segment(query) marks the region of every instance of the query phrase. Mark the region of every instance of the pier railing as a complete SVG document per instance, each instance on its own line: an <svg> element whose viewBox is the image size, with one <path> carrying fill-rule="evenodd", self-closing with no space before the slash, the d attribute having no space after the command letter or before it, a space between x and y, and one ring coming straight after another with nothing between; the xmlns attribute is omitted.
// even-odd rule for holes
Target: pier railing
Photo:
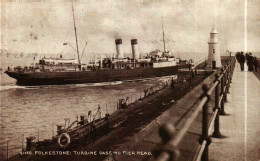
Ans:
<svg viewBox="0 0 260 161"><path fill-rule="evenodd" d="M177 161L180 154L180 150L179 152L178 146L201 111L202 111L202 131L201 136L199 140L199 149L196 153L193 158L194 161L198 161L200 160L204 161L208 161L208 152L209 146L211 142L211 138L209 136L209 130L214 127L214 131L212 135L214 137L221 138L219 123L219 115L225 115L224 102L228 101L227 100L227 93L229 93L230 84L232 83L232 78L235 65L235 58L231 57L226 65L221 69L221 73L215 75L215 80L210 85L204 84L202 88L203 92L201 96L199 101L195 104L195 108L193 112L189 118L187 118L184 124L181 129L176 130L173 124L169 122L164 125L160 130L160 135L162 139L164 145L162 146L161 151L156 158L157 161ZM209 108L209 101L214 93L215 100L214 104L215 104L213 116L210 119Z"/></svg>

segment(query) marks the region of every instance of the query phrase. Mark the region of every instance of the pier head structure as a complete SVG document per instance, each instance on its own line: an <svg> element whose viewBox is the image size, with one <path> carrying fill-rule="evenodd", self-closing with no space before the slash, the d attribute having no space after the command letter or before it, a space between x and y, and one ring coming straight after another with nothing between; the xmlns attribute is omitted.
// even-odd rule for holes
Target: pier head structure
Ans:
<svg viewBox="0 0 260 161"><path fill-rule="evenodd" d="M218 33L216 29L214 28L212 28L212 30L210 34L210 38L208 44L209 44L208 59L207 64L207 68L210 69L220 68L222 66L221 62L220 53L220 48L218 40Z"/></svg>

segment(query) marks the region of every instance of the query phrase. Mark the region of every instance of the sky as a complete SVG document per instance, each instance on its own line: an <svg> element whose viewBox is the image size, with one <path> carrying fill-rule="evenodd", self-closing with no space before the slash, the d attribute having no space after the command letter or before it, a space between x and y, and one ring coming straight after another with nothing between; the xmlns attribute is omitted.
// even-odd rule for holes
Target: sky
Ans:
<svg viewBox="0 0 260 161"><path fill-rule="evenodd" d="M82 54L86 40L88 43L84 52L89 53L113 53L116 51L114 39L119 38L123 40L124 50L127 54L131 52L130 39L138 39L139 47L141 53L147 53L153 50L158 49L163 50L162 37L162 20L163 18L166 43L166 49L175 52L208 52L208 44L209 34L213 26L217 29L220 45L221 52L223 53L227 50L234 51L244 51L245 47L245 31L247 36L247 43L246 48L250 51L260 51L260 1L253 1L247 2L247 15L246 19L247 25L245 29L245 2L241 0L223 0L219 1L209 0L200 0L196 1L188 0L185 1L169 0L162 1L158 0L138 0L140 1L113 0L93 1L86 0L73 2L75 13L75 19L79 44L79 50ZM6 49L11 52L22 53L68 53L75 52L73 48L68 45L64 47L63 43L67 42L76 49L75 37L73 25L72 6L72 1L52 2L47 0L43 2L30 2L21 0L21 2L11 2L3 1L1 4L1 49Z"/></svg>

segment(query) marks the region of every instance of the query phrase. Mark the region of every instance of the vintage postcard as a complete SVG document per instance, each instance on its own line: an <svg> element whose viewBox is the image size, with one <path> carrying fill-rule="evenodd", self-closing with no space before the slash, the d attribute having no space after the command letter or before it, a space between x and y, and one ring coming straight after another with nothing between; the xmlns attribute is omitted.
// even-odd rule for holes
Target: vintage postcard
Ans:
<svg viewBox="0 0 260 161"><path fill-rule="evenodd" d="M260 160L260 147L259 96L260 18L260 1L253 0L87 0L1 0L1 13L0 98L0 160L23 161L54 160L132 161L147 160L209 160L213 161L220 160Z"/></svg>

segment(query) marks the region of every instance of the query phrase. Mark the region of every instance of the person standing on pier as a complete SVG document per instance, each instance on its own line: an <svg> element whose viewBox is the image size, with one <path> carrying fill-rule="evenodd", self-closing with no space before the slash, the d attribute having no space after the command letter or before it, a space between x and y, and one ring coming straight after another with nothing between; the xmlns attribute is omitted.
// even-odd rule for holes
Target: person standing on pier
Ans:
<svg viewBox="0 0 260 161"><path fill-rule="evenodd" d="M236 59L239 63L240 52L237 52L236 55Z"/></svg>
<svg viewBox="0 0 260 161"><path fill-rule="evenodd" d="M249 59L249 55L246 51L245 56L245 62L247 66L247 70L246 71L250 70L249 69L249 65L248 61Z"/></svg>
<svg viewBox="0 0 260 161"><path fill-rule="evenodd" d="M259 63L256 56L255 58L254 56L254 61L253 62L255 70L256 73L257 71L258 65Z"/></svg>
<svg viewBox="0 0 260 161"><path fill-rule="evenodd" d="M252 72L253 71L254 57L253 58L252 53L249 53L248 57L247 58L248 67L248 71Z"/></svg>
<svg viewBox="0 0 260 161"><path fill-rule="evenodd" d="M244 69L245 57L242 51L239 56L239 60L241 71L244 71Z"/></svg>

